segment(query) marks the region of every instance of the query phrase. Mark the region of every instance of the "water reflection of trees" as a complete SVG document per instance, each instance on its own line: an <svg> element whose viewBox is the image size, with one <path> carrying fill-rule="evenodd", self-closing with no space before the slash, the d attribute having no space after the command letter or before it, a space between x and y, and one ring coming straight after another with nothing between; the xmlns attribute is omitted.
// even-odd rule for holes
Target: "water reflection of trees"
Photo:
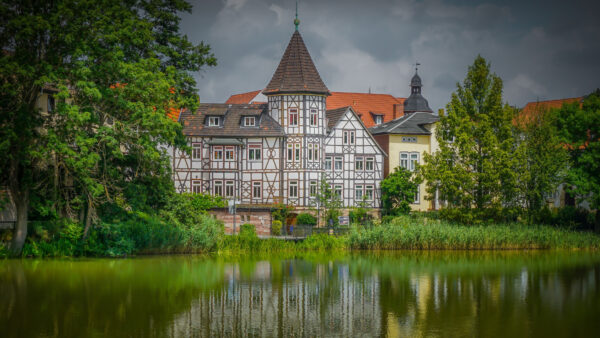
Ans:
<svg viewBox="0 0 600 338"><path fill-rule="evenodd" d="M127 260L55 261L0 261L0 325L3 337L40 336L171 336L487 336L590 336L600 331L600 259L599 254L547 252L443 252L405 252L401 253L363 254L340 256L314 255L297 259L293 257L240 257L211 259L199 257L162 257Z"/></svg>

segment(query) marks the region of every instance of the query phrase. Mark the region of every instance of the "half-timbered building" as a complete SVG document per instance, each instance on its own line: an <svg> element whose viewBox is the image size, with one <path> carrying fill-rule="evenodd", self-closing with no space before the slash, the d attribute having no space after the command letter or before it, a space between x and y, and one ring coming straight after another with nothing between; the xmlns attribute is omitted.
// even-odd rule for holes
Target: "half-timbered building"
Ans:
<svg viewBox="0 0 600 338"><path fill-rule="evenodd" d="M266 207L275 203L281 203L294 206L299 210L314 208L321 180L325 178L348 209L364 199L373 208L380 207L380 184L383 174L383 151L376 143L355 111L348 107L326 111L326 101L330 93L320 76L313 62L300 34L296 29L271 80L262 92L267 103L255 104L201 104L195 114L187 111L181 113L179 119L191 148L191 154L176 149L172 151L174 183L179 192L208 193L237 201L248 210L257 210L258 206Z"/></svg>

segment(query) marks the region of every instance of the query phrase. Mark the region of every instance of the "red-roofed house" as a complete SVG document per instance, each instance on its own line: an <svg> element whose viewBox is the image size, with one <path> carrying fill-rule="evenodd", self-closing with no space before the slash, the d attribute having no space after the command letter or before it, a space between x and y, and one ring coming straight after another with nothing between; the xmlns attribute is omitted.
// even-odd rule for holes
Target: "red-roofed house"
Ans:
<svg viewBox="0 0 600 338"><path fill-rule="evenodd" d="M516 122L521 123L525 123L529 121L536 115L542 112L552 109L557 109L561 108L564 104L568 104L578 102L582 104L584 97L575 97L573 98L557 99L553 100L539 101L530 102L525 105L517 117Z"/></svg>

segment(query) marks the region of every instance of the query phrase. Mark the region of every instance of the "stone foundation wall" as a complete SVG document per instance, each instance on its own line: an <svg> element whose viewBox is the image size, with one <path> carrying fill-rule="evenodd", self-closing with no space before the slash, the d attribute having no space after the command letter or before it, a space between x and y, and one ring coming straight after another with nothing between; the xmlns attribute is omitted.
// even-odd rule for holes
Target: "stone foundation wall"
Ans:
<svg viewBox="0 0 600 338"><path fill-rule="evenodd" d="M270 211L260 211L254 210L246 211L238 209L235 216L235 232L239 234L239 228L241 224L249 223L254 225L256 230L257 235L271 235L271 228L272 220ZM225 231L228 235L233 233L234 215L229 214L227 209L218 209L209 211L210 214L215 216L219 220L223 221L225 225Z"/></svg>

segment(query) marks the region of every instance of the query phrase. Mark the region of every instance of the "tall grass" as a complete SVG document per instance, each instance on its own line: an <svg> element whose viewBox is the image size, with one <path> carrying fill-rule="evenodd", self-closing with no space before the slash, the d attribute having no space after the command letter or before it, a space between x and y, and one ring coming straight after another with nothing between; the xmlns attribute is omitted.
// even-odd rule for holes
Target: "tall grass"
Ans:
<svg viewBox="0 0 600 338"><path fill-rule="evenodd" d="M401 216L383 224L366 229L354 228L349 235L348 242L351 249L417 249L421 250L444 249L470 250L485 249L600 249L600 236L594 233L574 231L567 229L536 225L526 225L518 223L467 226L419 217Z"/></svg>

